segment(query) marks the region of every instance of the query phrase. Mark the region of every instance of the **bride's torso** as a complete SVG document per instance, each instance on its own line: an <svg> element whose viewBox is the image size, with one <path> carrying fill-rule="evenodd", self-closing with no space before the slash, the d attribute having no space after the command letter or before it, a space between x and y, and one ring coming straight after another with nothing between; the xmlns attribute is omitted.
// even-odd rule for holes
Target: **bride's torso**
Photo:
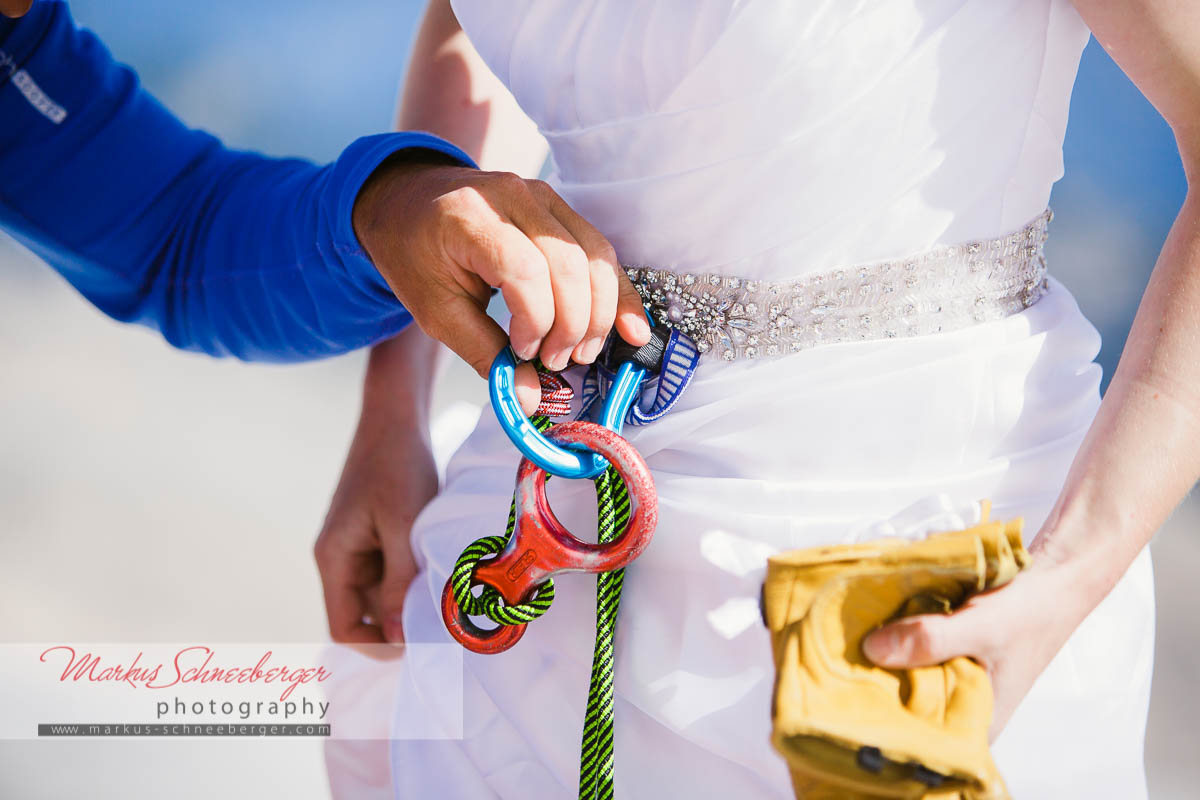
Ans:
<svg viewBox="0 0 1200 800"><path fill-rule="evenodd" d="M614 243L622 260L684 272L712 272L775 281L1012 232L1042 212L1058 176L1070 91L1087 30L1066 0L453 0L463 29L551 143L556 188ZM773 675L758 604L764 559L770 553L876 535L961 527L946 515L990 497L994 519L1024 516L1029 536L1045 521L1099 403L1098 335L1058 283L1025 311L939 335L869 339L807 349L781 357L702 362L676 407L655 423L622 431L651 467L660 512L653 543L626 572L616 659L616 796L781 798L792 794L784 764L768 746ZM468 657L462 675L411 660L398 721L425 712L419 701L437 697L446 727L465 726L461 740L392 740L397 796L573 796L593 640L591 576L556 577L556 603L505 656ZM1097 622L1066 646L997 743L1001 769L1018 797L1060 796L1140 796L1140 733L1148 690L1150 641L1143 621L1152 601L1143 567L1141 587L1112 594ZM503 526L518 455L487 409L450 463L444 489L416 520L410 541L424 576L413 582L404 605L404 633L410 643L445 640L437 603L463 546ZM587 481L554 481L550 503L567 529L581 534L595 526L595 495ZM1041 757L1053 742L1096 739L1102 748L1060 748L1051 767ZM566 373L578 388L584 367Z"/></svg>
<svg viewBox="0 0 1200 800"><path fill-rule="evenodd" d="M453 0L455 12L475 47L551 143L554 184L567 201L609 237L624 262L769 279L783 279L1017 230L1046 207L1052 183L1062 174L1061 148L1072 84L1088 31L1067 0L831 0L819 3L766 0L519 0Z"/></svg>

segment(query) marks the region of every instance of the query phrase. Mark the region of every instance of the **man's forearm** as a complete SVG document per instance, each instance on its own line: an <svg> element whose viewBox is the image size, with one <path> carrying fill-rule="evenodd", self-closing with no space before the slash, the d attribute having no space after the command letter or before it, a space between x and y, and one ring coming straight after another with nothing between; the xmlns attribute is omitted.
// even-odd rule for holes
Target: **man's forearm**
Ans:
<svg viewBox="0 0 1200 800"><path fill-rule="evenodd" d="M0 19L0 224L46 260L92 302L110 316L155 327L176 347L255 360L299 360L330 355L376 342L400 330L410 319L356 239L350 217L360 187L380 163L399 150L416 147L439 151L468 166L471 160L450 144L424 134L387 134L358 140L330 167L227 149L212 136L187 128L140 87L133 71L115 62L95 36L76 28L64 3L40 2L21 20Z"/></svg>

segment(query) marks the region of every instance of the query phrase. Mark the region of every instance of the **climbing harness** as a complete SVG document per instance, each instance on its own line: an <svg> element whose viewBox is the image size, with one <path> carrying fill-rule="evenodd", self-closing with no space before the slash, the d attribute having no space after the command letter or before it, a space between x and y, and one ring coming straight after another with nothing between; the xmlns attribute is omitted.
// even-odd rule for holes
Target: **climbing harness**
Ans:
<svg viewBox="0 0 1200 800"><path fill-rule="evenodd" d="M579 797L594 800L613 796L613 697L615 631L625 567L648 547L657 521L657 498L649 469L637 450L619 434L626 422L639 426L660 418L673 408L694 374L700 355L692 340L673 329L652 325L652 340L640 348L626 344L614 334L583 382L577 420L554 425L550 417L567 415L574 392L560 376L539 369L542 397L535 416L526 418L516 398L514 378L517 361L510 347L500 352L490 369L489 392L502 428L523 456L504 536L485 536L470 544L458 558L441 596L442 615L448 630L466 648L479 653L499 653L517 644L528 624L548 611L554 597L553 575L564 572L597 573L596 639L581 747ZM550 476L593 479L597 498L597 544L584 543L564 528L548 505L544 485ZM469 618L483 616L498 626L484 630ZM641 396L653 390L649 404L643 408Z"/></svg>
<svg viewBox="0 0 1200 800"><path fill-rule="evenodd" d="M656 421L674 408L695 372L701 353L692 340L677 329L652 327L653 337L647 345L636 350L617 339L604 353L599 364L585 375L582 386L582 414L586 414L597 400L605 400L606 418L616 409L627 406L627 421L637 426ZM648 408L643 409L640 403L627 401L625 393L631 391L625 384L622 371L625 364L644 364L647 349L658 354L658 365L653 371L658 372L658 383L652 400ZM613 371L612 364L620 365Z"/></svg>

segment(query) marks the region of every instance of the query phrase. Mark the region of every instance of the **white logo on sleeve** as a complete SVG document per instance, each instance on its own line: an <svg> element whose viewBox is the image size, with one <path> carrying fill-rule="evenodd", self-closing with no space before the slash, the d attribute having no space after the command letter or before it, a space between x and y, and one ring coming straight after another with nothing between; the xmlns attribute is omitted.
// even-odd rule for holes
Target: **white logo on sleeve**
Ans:
<svg viewBox="0 0 1200 800"><path fill-rule="evenodd" d="M66 110L47 95L25 69L16 69L16 64L8 53L0 49L0 73L7 72L12 83L35 109L52 122L59 125L67 115Z"/></svg>

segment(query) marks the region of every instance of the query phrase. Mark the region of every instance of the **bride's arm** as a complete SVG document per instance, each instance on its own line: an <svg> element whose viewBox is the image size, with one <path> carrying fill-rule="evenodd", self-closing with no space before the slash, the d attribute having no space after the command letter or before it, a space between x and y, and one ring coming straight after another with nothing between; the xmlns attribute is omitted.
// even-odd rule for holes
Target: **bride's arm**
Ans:
<svg viewBox="0 0 1200 800"><path fill-rule="evenodd" d="M1075 0L1097 39L1172 126L1189 183L1189 192L1159 256L1116 371L1050 516L1031 547L1036 556L1033 568L996 593L975 598L964 610L948 617L915 617L879 631L867 641L871 659L890 667L938 663L958 655L974 655L991 670L997 702L993 732L997 732L1038 675L1086 615L1101 601L1200 476L1200 196L1200 10L1200 5L1162 0Z"/></svg>
<svg viewBox="0 0 1200 800"><path fill-rule="evenodd" d="M437 492L437 476L429 445L428 412L437 359L445 350L415 326L373 349L367 366L360 421L324 525L315 546L332 637L339 642L402 642L400 615L406 590L416 571L408 534L417 514ZM538 173L546 155L546 143L503 85L493 76L468 41L446 0L433 0L425 15L416 40L397 115L398 129L434 131L464 148L484 170L506 170L521 176L531 203L542 204L562 225L557 231L521 230L545 257L551 272L568 261L584 274L582 297L565 297L556 283L552 297L529 308L554 322L544 337L541 356L551 367L565 366L568 357L582 364L594 359L614 320L623 338L641 345L650 337L636 292L624 276L607 241L540 181L528 180ZM531 366L518 368L518 393L524 407L531 412L541 391ZM578 319L581 307L586 330L561 336L567 308ZM482 372L501 345L480 341L481 361L472 365ZM567 339L575 343L565 350L553 342Z"/></svg>
<svg viewBox="0 0 1200 800"><path fill-rule="evenodd" d="M434 0L427 9L416 38L396 114L397 130L423 130L436 133L454 142L468 153L485 170L506 170L527 178L536 178L547 155L547 145L534 124L521 110L514 98L484 63L463 32L447 0Z"/></svg>

